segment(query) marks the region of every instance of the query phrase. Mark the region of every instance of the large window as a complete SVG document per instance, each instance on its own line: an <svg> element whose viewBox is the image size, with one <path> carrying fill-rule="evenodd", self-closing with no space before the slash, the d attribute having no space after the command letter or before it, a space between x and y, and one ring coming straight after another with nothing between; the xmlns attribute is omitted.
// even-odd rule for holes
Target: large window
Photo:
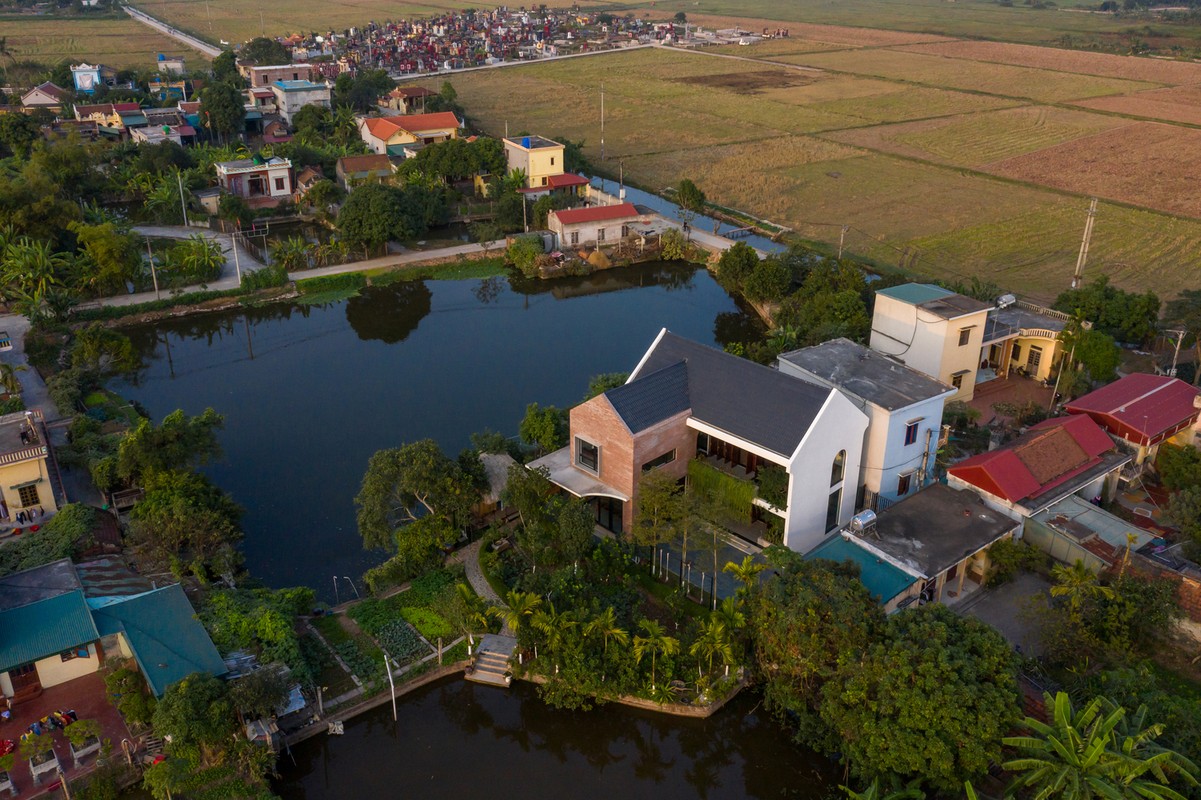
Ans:
<svg viewBox="0 0 1201 800"><path fill-rule="evenodd" d="M828 504L825 531L829 532L837 528L839 523L839 517L841 502L842 491L841 488L830 493L828 500Z"/></svg>
<svg viewBox="0 0 1201 800"><path fill-rule="evenodd" d="M647 462L642 465L642 472L649 472L659 467L670 463L674 461L676 457L676 450L673 449Z"/></svg>
<svg viewBox="0 0 1201 800"><path fill-rule="evenodd" d="M29 486L23 486L18 489L18 496L21 508L25 508L34 507L40 505L40 498L36 484Z"/></svg>
<svg viewBox="0 0 1201 800"><path fill-rule="evenodd" d="M918 426L921 420L915 420L907 423L905 432L904 445L908 446L913 444L917 441L918 435Z"/></svg>
<svg viewBox="0 0 1201 800"><path fill-rule="evenodd" d="M838 484L844 479L846 452L844 449L837 454L833 462L831 476L831 487Z"/></svg>
<svg viewBox="0 0 1201 800"><path fill-rule="evenodd" d="M578 437L576 439L576 465L595 473L599 472L599 466L600 450L599 446Z"/></svg>

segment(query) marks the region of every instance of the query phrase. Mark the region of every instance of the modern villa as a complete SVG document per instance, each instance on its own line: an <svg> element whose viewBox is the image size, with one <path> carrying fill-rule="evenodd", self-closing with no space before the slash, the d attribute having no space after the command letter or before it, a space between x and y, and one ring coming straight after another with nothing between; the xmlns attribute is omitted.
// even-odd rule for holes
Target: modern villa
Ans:
<svg viewBox="0 0 1201 800"><path fill-rule="evenodd" d="M550 480L569 493L591 501L599 525L615 533L630 529L636 516L639 478L657 468L682 481L688 475L752 486L750 496L763 481L765 471L775 470L785 488L777 506L756 495L730 527L748 538L766 540L771 531L782 544L803 553L815 547L852 517L868 416L839 391L802 381L758 364L682 338L663 329L625 383L571 409L569 445L530 464L548 469Z"/></svg>

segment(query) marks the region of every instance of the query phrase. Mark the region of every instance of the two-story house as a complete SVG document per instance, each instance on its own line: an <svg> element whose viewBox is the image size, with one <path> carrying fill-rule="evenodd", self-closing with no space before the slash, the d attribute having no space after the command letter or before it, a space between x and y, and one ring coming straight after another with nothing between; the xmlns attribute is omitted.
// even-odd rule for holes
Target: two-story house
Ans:
<svg viewBox="0 0 1201 800"><path fill-rule="evenodd" d="M328 84L311 82L307 80L282 80L272 83L270 87L274 96L279 115L290 125L295 114L303 107L313 105L329 109L331 105L331 91Z"/></svg>
<svg viewBox="0 0 1201 800"><path fill-rule="evenodd" d="M625 383L571 409L569 445L530 464L531 468L546 468L552 481L567 492L592 502L598 525L616 532L630 529L636 519L640 477L656 469L681 480L691 473L722 481L762 483L768 470L778 476L781 490L775 504L757 496L731 511L731 528L751 538L765 538L770 530L789 548L805 553L849 520L854 511L856 484L868 417L839 391L799 380L755 363L682 338L663 329Z"/></svg>
<svg viewBox="0 0 1201 800"><path fill-rule="evenodd" d="M584 176L565 172L565 145L540 136L522 136L502 139L509 173L519 169L526 177L525 187L520 190L528 197L534 199L546 194L566 195L578 197L585 193L589 182Z"/></svg>
<svg viewBox="0 0 1201 800"><path fill-rule="evenodd" d="M878 497L889 504L916 492L933 479L944 401L956 393L955 389L878 352L844 338L780 355L777 364L782 373L839 390L868 415L869 423L860 460L859 507L879 507Z"/></svg>
<svg viewBox="0 0 1201 800"><path fill-rule="evenodd" d="M276 65L259 65L238 63L238 69L242 76L248 80L252 88L265 88L278 81L312 80L314 69L312 65L305 63L295 63Z"/></svg>
<svg viewBox="0 0 1201 800"><path fill-rule="evenodd" d="M970 400L974 393L976 376L990 305L931 284L910 283L876 291L870 339L870 347L952 387L957 391L948 400Z"/></svg>
<svg viewBox="0 0 1201 800"><path fill-rule="evenodd" d="M5 527L25 528L57 510L57 503L51 479L51 455L41 413L37 411L24 411L0 416L0 519Z"/></svg>

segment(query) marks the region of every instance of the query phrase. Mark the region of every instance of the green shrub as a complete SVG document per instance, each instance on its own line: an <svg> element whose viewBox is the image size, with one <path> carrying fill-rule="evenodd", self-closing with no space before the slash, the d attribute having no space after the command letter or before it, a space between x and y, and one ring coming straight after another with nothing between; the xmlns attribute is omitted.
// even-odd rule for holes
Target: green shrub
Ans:
<svg viewBox="0 0 1201 800"><path fill-rule="evenodd" d="M386 625L377 636L378 641L385 651L400 663L406 663L418 655L429 652L425 645L410 626L402 620L397 620Z"/></svg>
<svg viewBox="0 0 1201 800"><path fill-rule="evenodd" d="M449 622L439 614L429 609L422 607L406 607L401 610L402 617L416 628L426 640L432 642L439 638L449 639L454 631Z"/></svg>
<svg viewBox="0 0 1201 800"><path fill-rule="evenodd" d="M309 278L297 281L297 287L301 294L313 294L340 291L360 290L368 284L366 278L360 271L342 274Z"/></svg>
<svg viewBox="0 0 1201 800"><path fill-rule="evenodd" d="M242 289L252 291L283 286L288 283L288 272L285 267L278 265L272 265L253 271L248 271L243 273L241 284Z"/></svg>
<svg viewBox="0 0 1201 800"><path fill-rule="evenodd" d="M152 719L156 701L150 694L145 681L139 671L122 667L109 674L104 679L109 700L118 710L127 722L136 725L149 725Z"/></svg>
<svg viewBox="0 0 1201 800"><path fill-rule="evenodd" d="M98 511L89 505L75 503L64 506L36 532L29 531L0 548L0 576L39 566L64 558L71 558L91 546L91 534Z"/></svg>
<svg viewBox="0 0 1201 800"><path fill-rule="evenodd" d="M789 483L789 477L783 468L776 465L765 465L758 470L757 481L759 489L758 493L760 498L779 509L786 510L788 501L787 494Z"/></svg>
<svg viewBox="0 0 1201 800"><path fill-rule="evenodd" d="M522 235L514 238L506 250L506 259L516 267L527 278L537 277L539 273L536 264L538 257L544 254L543 242L540 236L534 235Z"/></svg>
<svg viewBox="0 0 1201 800"><path fill-rule="evenodd" d="M1005 539L994 544L989 550L990 570L987 582L988 586L998 586L1011 580L1019 571L1036 569L1045 563L1046 557L1042 552L1020 541Z"/></svg>

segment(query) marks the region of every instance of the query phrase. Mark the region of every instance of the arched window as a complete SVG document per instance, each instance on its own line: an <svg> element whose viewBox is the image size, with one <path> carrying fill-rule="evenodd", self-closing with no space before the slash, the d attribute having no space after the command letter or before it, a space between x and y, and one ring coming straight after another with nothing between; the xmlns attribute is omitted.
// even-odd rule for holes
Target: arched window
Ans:
<svg viewBox="0 0 1201 800"><path fill-rule="evenodd" d="M830 485L833 486L839 483L843 480L844 476L846 455L846 451L842 450L836 456L833 462L831 476L831 481Z"/></svg>

